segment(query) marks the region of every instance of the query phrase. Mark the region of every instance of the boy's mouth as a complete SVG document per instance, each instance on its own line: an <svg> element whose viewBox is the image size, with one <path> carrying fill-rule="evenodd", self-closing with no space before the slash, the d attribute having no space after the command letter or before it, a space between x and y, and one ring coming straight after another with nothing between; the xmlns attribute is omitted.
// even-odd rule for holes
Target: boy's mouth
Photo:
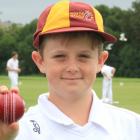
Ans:
<svg viewBox="0 0 140 140"><path fill-rule="evenodd" d="M63 77L60 79L69 80L81 80L83 78L81 77Z"/></svg>

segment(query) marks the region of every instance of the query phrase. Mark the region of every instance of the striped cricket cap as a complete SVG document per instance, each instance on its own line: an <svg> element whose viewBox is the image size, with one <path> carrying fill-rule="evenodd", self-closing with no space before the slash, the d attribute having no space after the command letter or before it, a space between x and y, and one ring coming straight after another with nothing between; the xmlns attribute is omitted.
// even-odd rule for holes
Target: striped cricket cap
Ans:
<svg viewBox="0 0 140 140"><path fill-rule="evenodd" d="M38 48L39 44L39 40L41 36L49 34L60 33L64 32L81 31L90 31L94 32L103 37L104 41L109 42L111 43L116 42L117 38L112 35L109 34L104 31L103 20L101 15L98 10L85 3L81 2L72 2L64 0L62 0L48 7L43 11L38 20L37 28L35 33L34 34L34 39L33 43L35 48Z"/></svg>

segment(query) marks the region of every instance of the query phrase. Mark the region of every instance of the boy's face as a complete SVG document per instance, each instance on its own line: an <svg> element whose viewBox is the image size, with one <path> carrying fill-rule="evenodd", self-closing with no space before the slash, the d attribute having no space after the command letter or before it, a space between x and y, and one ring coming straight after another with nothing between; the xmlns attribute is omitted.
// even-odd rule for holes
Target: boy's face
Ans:
<svg viewBox="0 0 140 140"><path fill-rule="evenodd" d="M95 81L97 72L99 72L107 56L103 55L99 56L98 48L92 49L91 44L88 43L80 38L79 39L75 39L68 42L63 42L63 39L52 39L48 40L45 47L44 48L43 55L43 59L38 52L34 52L32 53L32 57L34 61L40 70L41 72L45 74L48 80L49 92L53 95L59 94L64 96L69 95L82 94L87 93L91 89L94 82Z"/></svg>

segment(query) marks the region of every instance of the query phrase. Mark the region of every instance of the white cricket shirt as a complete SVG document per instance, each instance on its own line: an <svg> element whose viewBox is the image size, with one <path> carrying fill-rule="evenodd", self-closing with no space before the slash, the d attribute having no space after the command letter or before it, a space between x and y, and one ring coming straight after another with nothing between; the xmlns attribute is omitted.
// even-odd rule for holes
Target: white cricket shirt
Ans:
<svg viewBox="0 0 140 140"><path fill-rule="evenodd" d="M109 77L113 76L112 75L112 73L113 67L107 65L103 65L102 70L101 68L101 73L105 73L105 75L107 75Z"/></svg>
<svg viewBox="0 0 140 140"><path fill-rule="evenodd" d="M43 94L39 97L38 102L39 103L35 106L30 108L20 121L20 126L19 133L16 139L17 140L140 140L140 115L136 114L136 113L112 106L108 104L103 103L99 100L94 91L93 92L93 102L90 113L89 120L87 124L83 126L80 126L76 124L68 117L63 113L52 103L48 100L48 98L47 94Z"/></svg>
<svg viewBox="0 0 140 140"><path fill-rule="evenodd" d="M19 66L19 61L16 59L10 58L7 62L7 67L9 67L9 68L17 70ZM18 72L14 71L8 71L8 75L11 76L17 76L18 74Z"/></svg>

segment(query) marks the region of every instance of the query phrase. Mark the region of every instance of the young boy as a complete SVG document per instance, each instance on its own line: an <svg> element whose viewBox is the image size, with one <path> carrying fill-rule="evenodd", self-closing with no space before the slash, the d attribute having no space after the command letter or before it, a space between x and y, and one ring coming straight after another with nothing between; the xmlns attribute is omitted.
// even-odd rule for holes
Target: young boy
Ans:
<svg viewBox="0 0 140 140"><path fill-rule="evenodd" d="M38 67L41 73L45 74L48 80L49 92L41 95L38 100L38 104L27 111L19 123L15 123L8 126L1 124L0 131L0 139L7 140L27 140L31 139L36 140L91 140L140 140L140 116L132 112L102 103L98 98L94 90L92 90L92 86L96 79L96 75L101 69L108 56L107 52L102 50L104 41L115 42L116 38L103 31L102 18L99 12L94 8L84 3L71 2L65 1L60 1L57 3L47 8L41 15L38 21L37 31L34 36L34 45L38 50L32 52L32 59ZM3 90L1 86L0 91L3 92L9 89L5 88Z"/></svg>

